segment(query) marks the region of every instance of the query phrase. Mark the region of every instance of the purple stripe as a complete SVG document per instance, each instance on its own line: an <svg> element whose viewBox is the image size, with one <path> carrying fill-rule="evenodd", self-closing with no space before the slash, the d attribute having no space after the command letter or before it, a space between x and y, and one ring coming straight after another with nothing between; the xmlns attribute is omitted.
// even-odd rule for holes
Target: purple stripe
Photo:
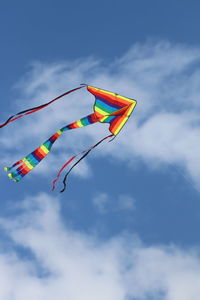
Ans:
<svg viewBox="0 0 200 300"><path fill-rule="evenodd" d="M53 144L54 143L56 139L55 135L51 136L53 137L50 137L48 141L49 141Z"/></svg>
<svg viewBox="0 0 200 300"><path fill-rule="evenodd" d="M88 118L88 121L91 125L93 122L91 115L90 115L86 118Z"/></svg>
<svg viewBox="0 0 200 300"><path fill-rule="evenodd" d="M120 109L125 106L123 105L121 106L108 101L108 100L105 99L98 96L98 97L95 98L97 99L112 107L118 109Z"/></svg>
<svg viewBox="0 0 200 300"><path fill-rule="evenodd" d="M31 153L35 159L39 162L43 159L41 158L34 152Z"/></svg>

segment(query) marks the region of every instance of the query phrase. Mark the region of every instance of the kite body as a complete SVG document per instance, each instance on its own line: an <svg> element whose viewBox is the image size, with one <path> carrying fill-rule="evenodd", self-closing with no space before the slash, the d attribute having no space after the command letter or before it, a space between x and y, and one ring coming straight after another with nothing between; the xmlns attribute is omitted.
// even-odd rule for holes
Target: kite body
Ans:
<svg viewBox="0 0 200 300"><path fill-rule="evenodd" d="M120 131L127 121L137 103L136 100L135 100L121 96L117 94L100 89L90 86L87 87L87 88L89 92L93 94L95 96L96 100L94 106L94 110L97 118L99 118L99 122L104 123L110 123L110 125L109 129L112 134L116 136Z"/></svg>
<svg viewBox="0 0 200 300"><path fill-rule="evenodd" d="M55 186L55 184L64 168L73 160L80 154L83 154L82 158L72 166L70 170L65 177L63 182L66 187L66 177L74 166L90 152L94 148L107 138L115 137L121 130L127 121L136 105L136 100L132 99L101 89L91 86L86 86L88 91L95 96L94 112L89 115L63 127L54 134L46 141L39 147L32 152L24 158L20 160L15 163L10 167L6 167L5 170L9 172L12 168L14 170L8 173L8 176L15 181L18 182L36 166L38 165L43 158L47 156L51 149L54 143L62 133L69 130L78 128L93 124L97 122L110 124L109 129L111 135L107 136L93 146L70 158L68 162L62 167L53 183L53 189ZM35 112L49 105L53 102L70 93L84 87L80 87L73 90L67 92L45 104L26 110L15 115L9 118L4 124L0 125L0 128L3 127L13 121L24 116Z"/></svg>

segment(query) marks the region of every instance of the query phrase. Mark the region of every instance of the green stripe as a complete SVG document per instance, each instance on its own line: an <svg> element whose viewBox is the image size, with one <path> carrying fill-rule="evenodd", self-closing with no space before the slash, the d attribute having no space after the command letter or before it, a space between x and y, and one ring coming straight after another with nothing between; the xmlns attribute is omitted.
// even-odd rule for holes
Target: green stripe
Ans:
<svg viewBox="0 0 200 300"><path fill-rule="evenodd" d="M94 106L100 109L104 112L109 113L113 112L114 111L105 109L105 107L99 104Z"/></svg>
<svg viewBox="0 0 200 300"><path fill-rule="evenodd" d="M80 121L83 126L87 126L88 124L89 123L84 121L86 121L84 117L83 119L80 119Z"/></svg>
<svg viewBox="0 0 200 300"><path fill-rule="evenodd" d="M35 161L31 161L33 160L29 157L27 157L27 160L31 165L32 166L34 167L38 164L33 162Z"/></svg>
<svg viewBox="0 0 200 300"><path fill-rule="evenodd" d="M46 142L42 145L45 146L46 149L50 151L51 147L52 147L52 143L49 141Z"/></svg>

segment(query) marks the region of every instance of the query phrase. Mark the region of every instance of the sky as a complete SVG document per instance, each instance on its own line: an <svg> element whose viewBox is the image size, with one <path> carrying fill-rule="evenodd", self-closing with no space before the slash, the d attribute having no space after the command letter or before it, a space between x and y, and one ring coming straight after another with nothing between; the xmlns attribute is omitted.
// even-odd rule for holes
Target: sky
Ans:
<svg viewBox="0 0 200 300"><path fill-rule="evenodd" d="M51 184L61 166L73 155L96 143L109 132L107 124L97 124L67 132L55 143L50 154L19 183L12 182L6 175L3 169L30 153L61 127L92 113L94 97L83 89L65 97L41 111L16 121L1 129L0 169L0 300L44 299L77 300L109 299L120 300L199 300L200 288L200 246L198 229L200 225L200 140L200 95L199 82L200 78L199 1L155 1L136 0L68 1L60 0L26 1L20 0L16 2L6 1L0 3L0 94L1 100L0 123L19 111L44 103L84 82L137 100L137 105L127 124L112 143L104 142L71 172L65 193L58 193L62 187L62 177L55 191L51 192Z"/></svg>

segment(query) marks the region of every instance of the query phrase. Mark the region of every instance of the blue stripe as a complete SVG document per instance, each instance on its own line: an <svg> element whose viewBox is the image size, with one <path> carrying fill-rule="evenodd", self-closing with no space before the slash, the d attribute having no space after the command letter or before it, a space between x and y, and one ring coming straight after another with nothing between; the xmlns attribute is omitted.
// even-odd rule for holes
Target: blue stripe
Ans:
<svg viewBox="0 0 200 300"><path fill-rule="evenodd" d="M28 161L32 163L33 162L36 166L38 164L38 160L36 160L34 156L31 154L29 154L27 158Z"/></svg>
<svg viewBox="0 0 200 300"><path fill-rule="evenodd" d="M97 98L96 96L96 101L97 99L112 107L117 109L117 110L122 108L123 106L124 108L124 105L116 104L113 103L108 101L109 100L107 100L103 98L98 96Z"/></svg>
<svg viewBox="0 0 200 300"><path fill-rule="evenodd" d="M19 171L16 170L11 173L13 178L17 176L18 176L19 172Z"/></svg>
<svg viewBox="0 0 200 300"><path fill-rule="evenodd" d="M69 125L66 126L61 129L61 131L65 131L70 130L70 127L68 127Z"/></svg>
<svg viewBox="0 0 200 300"><path fill-rule="evenodd" d="M112 107L109 105L108 105L102 101L98 99L96 99L95 106L99 107L100 109L102 106L102 110L104 110L104 107L107 112L108 110L108 113L112 113L116 111L117 111L117 109Z"/></svg>
<svg viewBox="0 0 200 300"><path fill-rule="evenodd" d="M19 181L22 179L23 176L24 178L25 174L21 174L21 175L16 176L18 177L12 178Z"/></svg>
<svg viewBox="0 0 200 300"><path fill-rule="evenodd" d="M85 127L86 126L91 124L91 122L89 122L89 118L87 117L85 117L79 120L84 123Z"/></svg>
<svg viewBox="0 0 200 300"><path fill-rule="evenodd" d="M48 141L46 141L43 145L50 151L53 144L52 143L49 139ZM34 154L34 152L31 153ZM36 156L36 158L37 158L37 157Z"/></svg>
<svg viewBox="0 0 200 300"><path fill-rule="evenodd" d="M18 177L22 177L20 179L26 175L24 174L23 174L21 170L18 169L13 172L12 173L13 179L16 179Z"/></svg>
<svg viewBox="0 0 200 300"><path fill-rule="evenodd" d="M41 158L40 158L34 151L32 154L37 161L39 162L43 159Z"/></svg>
<svg viewBox="0 0 200 300"><path fill-rule="evenodd" d="M103 123L111 123L111 121L112 121L117 117L115 116L111 116L107 117L104 121L100 121Z"/></svg>

